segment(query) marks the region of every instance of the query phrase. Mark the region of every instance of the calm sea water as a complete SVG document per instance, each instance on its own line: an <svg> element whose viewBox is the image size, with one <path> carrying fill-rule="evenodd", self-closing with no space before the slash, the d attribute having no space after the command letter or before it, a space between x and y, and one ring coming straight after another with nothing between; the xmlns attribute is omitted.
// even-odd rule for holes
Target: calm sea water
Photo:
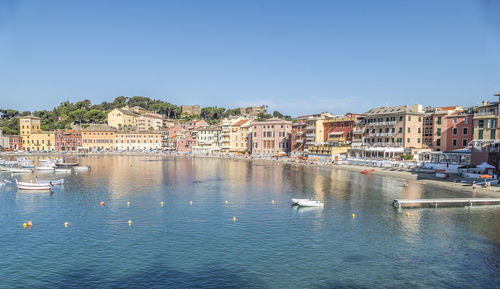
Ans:
<svg viewBox="0 0 500 289"><path fill-rule="evenodd" d="M93 170L67 176L50 173L37 173L40 179L52 179L64 176L66 183L49 193L18 192L12 184L0 190L0 288L50 288L67 287L90 288L496 288L500 287L500 207L449 208L398 210L390 206L393 198L408 198L464 196L444 189L411 182L409 188L402 187L405 180L365 175L340 170L237 160L137 157L91 156L77 160L83 164L92 166ZM324 199L325 208L296 209L290 206L291 197ZM28 220L35 224L31 230L21 227ZM12 179L11 174L3 173L1 179ZM33 176L17 176L28 181Z"/></svg>

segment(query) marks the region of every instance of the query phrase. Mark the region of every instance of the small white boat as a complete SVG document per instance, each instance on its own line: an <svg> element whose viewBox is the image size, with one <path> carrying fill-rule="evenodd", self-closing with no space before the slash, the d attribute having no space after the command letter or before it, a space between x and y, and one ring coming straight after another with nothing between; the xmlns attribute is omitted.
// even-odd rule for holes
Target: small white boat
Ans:
<svg viewBox="0 0 500 289"><path fill-rule="evenodd" d="M302 207L324 207L324 205L321 201L315 200L308 200L300 199L302 200L298 200L297 205L301 206Z"/></svg>
<svg viewBox="0 0 500 289"><path fill-rule="evenodd" d="M72 168L76 171L90 171L91 168L88 166L75 166Z"/></svg>
<svg viewBox="0 0 500 289"><path fill-rule="evenodd" d="M32 169L24 168L12 168L10 171L13 173L33 173L33 170Z"/></svg>
<svg viewBox="0 0 500 289"><path fill-rule="evenodd" d="M39 178L35 178L36 183L38 184L42 184L59 185L63 185L64 183L64 179L53 180L47 181L41 181L37 179Z"/></svg>
<svg viewBox="0 0 500 289"><path fill-rule="evenodd" d="M0 182L0 187L3 187L7 184L5 182Z"/></svg>
<svg viewBox="0 0 500 289"><path fill-rule="evenodd" d="M53 171L56 173L71 173L72 171L71 169L61 168L57 168Z"/></svg>
<svg viewBox="0 0 500 289"><path fill-rule="evenodd" d="M310 199L300 199L292 198L292 204L298 204L299 201L307 201Z"/></svg>
<svg viewBox="0 0 500 289"><path fill-rule="evenodd" d="M46 166L40 166L35 168L39 171L54 171L54 167Z"/></svg>
<svg viewBox="0 0 500 289"><path fill-rule="evenodd" d="M18 188L18 189L25 190L49 190L53 187L52 186L51 184L40 184L36 183L18 182L16 178L16 184Z"/></svg>

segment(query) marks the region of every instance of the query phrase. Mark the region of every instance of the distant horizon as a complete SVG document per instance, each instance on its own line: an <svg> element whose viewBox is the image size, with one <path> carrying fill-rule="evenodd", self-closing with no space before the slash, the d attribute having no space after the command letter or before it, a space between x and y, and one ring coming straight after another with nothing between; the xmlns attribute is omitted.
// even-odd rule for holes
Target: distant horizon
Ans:
<svg viewBox="0 0 500 289"><path fill-rule="evenodd" d="M492 98L500 89L500 1L457 1L453 0L406 2L392 0L347 2L343 1L231 1L223 0L186 2L153 0L139 3L135 1L23 1L8 0L0 2L0 93L2 107L24 111L46 110L66 100L73 102L86 99L99 103L121 95L145 96L179 105L192 104L230 108L255 105L265 105L284 114L295 116L327 111L336 114L351 112L361 113L375 107L420 104L424 106L473 106Z"/></svg>

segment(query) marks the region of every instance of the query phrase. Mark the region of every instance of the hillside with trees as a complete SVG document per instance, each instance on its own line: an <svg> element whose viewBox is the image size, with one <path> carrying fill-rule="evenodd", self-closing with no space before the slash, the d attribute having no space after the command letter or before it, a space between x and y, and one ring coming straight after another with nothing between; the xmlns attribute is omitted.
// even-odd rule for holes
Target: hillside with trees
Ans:
<svg viewBox="0 0 500 289"><path fill-rule="evenodd" d="M61 103L56 107L51 110L29 111L25 111L21 112L13 109L0 109L0 128L7 134L19 134L19 129L18 125L19 117L32 114L41 118L41 130L70 129L72 123L83 125L93 123L106 123L107 119L107 113L115 108L121 108L125 106L133 107L138 106L150 111L161 114L170 119L188 120L196 118L201 118L212 124L218 123L223 118L233 115L240 115L240 109L228 109L221 107L205 107L201 109L201 115L197 116L181 117L181 110L180 106L164 101L142 96L124 97L126 96L118 96L111 102L103 102L99 104L93 104L87 99L74 103L67 101ZM274 111L273 115L267 114L263 114L259 115L259 119L267 119L273 116L291 120L291 117Z"/></svg>

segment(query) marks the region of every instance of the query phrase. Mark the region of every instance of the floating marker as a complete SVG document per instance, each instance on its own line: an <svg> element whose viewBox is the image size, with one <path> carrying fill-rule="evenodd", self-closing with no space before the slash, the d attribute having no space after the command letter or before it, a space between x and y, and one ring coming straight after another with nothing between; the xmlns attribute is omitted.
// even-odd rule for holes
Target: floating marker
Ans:
<svg viewBox="0 0 500 289"><path fill-rule="evenodd" d="M31 229L33 225L32 221L29 221L28 224L27 224L30 229Z"/></svg>
<svg viewBox="0 0 500 289"><path fill-rule="evenodd" d="M105 205L103 201L101 201L100 204L100 206L104 206Z"/></svg>
<svg viewBox="0 0 500 289"><path fill-rule="evenodd" d="M233 222L236 222L236 217L233 217Z"/></svg>
<svg viewBox="0 0 500 289"><path fill-rule="evenodd" d="M68 227L69 225L68 221L67 223L66 221L64 224L65 227Z"/></svg>
<svg viewBox="0 0 500 289"><path fill-rule="evenodd" d="M132 225L132 221L130 219L128 222L129 227L130 226Z"/></svg>
<svg viewBox="0 0 500 289"><path fill-rule="evenodd" d="M191 201L188 203L191 205L194 203Z"/></svg>
<svg viewBox="0 0 500 289"><path fill-rule="evenodd" d="M275 202L276 201L272 200L272 204L275 204Z"/></svg>
<svg viewBox="0 0 500 289"><path fill-rule="evenodd" d="M127 202L127 206L130 206L130 202Z"/></svg>
<svg viewBox="0 0 500 289"><path fill-rule="evenodd" d="M162 207L164 206L164 202L162 202L160 203Z"/></svg>
<svg viewBox="0 0 500 289"><path fill-rule="evenodd" d="M230 203L226 200L225 203L226 204Z"/></svg>
<svg viewBox="0 0 500 289"><path fill-rule="evenodd" d="M353 220L355 218L355 214L353 212L352 216Z"/></svg>
<svg viewBox="0 0 500 289"><path fill-rule="evenodd" d="M23 228L26 228L27 227L27 223L23 223Z"/></svg>
<svg viewBox="0 0 500 289"><path fill-rule="evenodd" d="M406 212L406 216L410 216L410 213L408 212Z"/></svg>

